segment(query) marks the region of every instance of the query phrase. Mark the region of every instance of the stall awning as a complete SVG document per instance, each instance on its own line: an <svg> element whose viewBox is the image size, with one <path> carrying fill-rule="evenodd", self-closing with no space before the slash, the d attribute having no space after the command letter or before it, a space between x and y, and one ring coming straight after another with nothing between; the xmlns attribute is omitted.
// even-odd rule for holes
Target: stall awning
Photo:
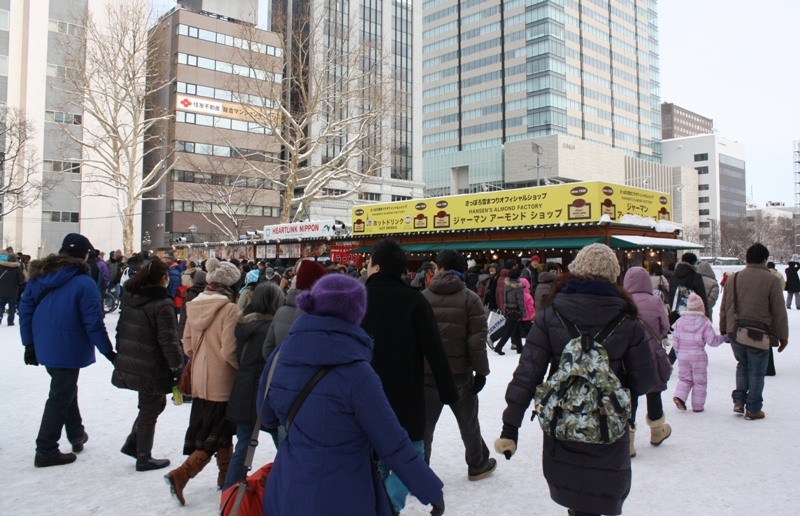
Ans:
<svg viewBox="0 0 800 516"><path fill-rule="evenodd" d="M638 249L642 248L665 249L679 250L692 249L703 249L702 245L697 244L677 239L662 238L638 236L611 236L611 247L617 249Z"/></svg>
<svg viewBox="0 0 800 516"><path fill-rule="evenodd" d="M560 238L542 239L499 240L470 242L450 242L410 244L402 244L405 251L414 253L427 252L433 252L448 249L463 251L506 250L566 249L578 249L594 243L601 243L605 241L603 236L591 237ZM352 253L368 253L372 251L372 246L362 246L348 252Z"/></svg>

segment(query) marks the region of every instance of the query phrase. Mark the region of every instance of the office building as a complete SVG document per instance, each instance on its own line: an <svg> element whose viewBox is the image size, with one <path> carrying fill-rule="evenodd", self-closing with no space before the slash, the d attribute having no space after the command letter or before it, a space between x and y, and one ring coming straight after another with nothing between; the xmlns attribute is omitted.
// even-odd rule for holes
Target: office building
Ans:
<svg viewBox="0 0 800 516"><path fill-rule="evenodd" d="M698 114L671 103L662 103L661 108L662 132L662 140L665 140L701 134L708 134L713 133L713 120L702 116Z"/></svg>
<svg viewBox="0 0 800 516"><path fill-rule="evenodd" d="M657 8L655 0L569 0L530 2L516 0L501 2L482 0L426 0L422 6L422 94L426 193L442 194L450 188L449 161L464 163L460 153L473 153L482 158L511 142L558 134L620 150L624 155L660 163L661 118L660 107ZM501 162L468 169L468 188L485 183L498 188L514 187L517 182L506 179ZM520 183L528 183L537 176L531 171Z"/></svg>
<svg viewBox="0 0 800 516"><path fill-rule="evenodd" d="M162 149L154 149L152 162L166 157L172 170L152 196L157 200L143 200L142 228L145 247L159 248L183 241L192 242L233 240L278 222L280 214L280 193L265 176L278 165L270 161L281 150L274 137L258 124L249 123L236 93L245 87L241 74L234 76L234 70L246 68L238 49L247 44L260 49L275 65L272 69L282 69L281 47L279 34L261 30L246 30L247 37L257 41L244 42L243 25L253 26L256 22L254 10L244 12L231 2L214 1L180 4L160 18L152 33L152 42L164 48L154 55L171 56L171 65L163 68L163 75L157 80L170 86L162 89L154 100L154 109L162 109L168 118L166 125L153 128L163 137ZM270 100L250 96L247 102L257 106ZM247 19L234 19L233 15Z"/></svg>
<svg viewBox="0 0 800 516"><path fill-rule="evenodd" d="M743 144L712 134L705 134L667 140L663 142L663 161L665 165L689 167L696 169L698 181L699 222L701 241L709 250L719 243L720 225L746 216L747 202L746 181L745 148Z"/></svg>

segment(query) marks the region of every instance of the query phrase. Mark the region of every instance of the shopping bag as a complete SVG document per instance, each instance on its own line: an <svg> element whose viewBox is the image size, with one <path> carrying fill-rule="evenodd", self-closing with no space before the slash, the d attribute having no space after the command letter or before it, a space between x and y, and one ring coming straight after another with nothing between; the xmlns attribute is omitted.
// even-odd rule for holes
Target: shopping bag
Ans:
<svg viewBox="0 0 800 516"><path fill-rule="evenodd" d="M501 338L504 328L506 322L506 318L498 312L490 311L487 320L487 344L490 349L494 349L493 343Z"/></svg>

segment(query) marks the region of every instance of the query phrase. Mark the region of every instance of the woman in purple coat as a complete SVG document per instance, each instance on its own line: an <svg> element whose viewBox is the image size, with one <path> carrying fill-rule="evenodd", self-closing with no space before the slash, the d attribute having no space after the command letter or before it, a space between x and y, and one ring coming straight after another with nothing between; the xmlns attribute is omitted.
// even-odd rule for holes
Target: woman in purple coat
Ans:
<svg viewBox="0 0 800 516"><path fill-rule="evenodd" d="M266 485L263 501L264 515L307 514L390 515L389 500L372 456L377 454L423 504L433 504L433 515L444 513L443 484L415 450L387 400L379 378L370 364L373 344L369 335L359 326L366 309L366 288L350 276L333 274L321 278L310 291L303 292L297 299L297 307L304 312L293 325L288 335L269 357L260 381L259 399L263 399L263 394L270 365L280 351L261 421L266 429L275 429L284 423L291 406L306 383L324 365L334 366L316 385L298 412L285 440L281 443Z"/></svg>
<svg viewBox="0 0 800 516"><path fill-rule="evenodd" d="M626 272L623 284L624 288L630 293L639 312L639 317L647 331L648 342L654 358L656 369L656 386L646 395L647 409L646 421L651 430L650 444L654 446L658 446L671 435L671 426L665 423L661 394L666 389L671 369L666 353L662 347L661 340L669 331L670 327L667 311L661 298L653 293L652 282L648 273L643 267L633 267ZM636 413L638 406L638 398L632 398L632 417L630 447L631 458L636 455L634 444Z"/></svg>

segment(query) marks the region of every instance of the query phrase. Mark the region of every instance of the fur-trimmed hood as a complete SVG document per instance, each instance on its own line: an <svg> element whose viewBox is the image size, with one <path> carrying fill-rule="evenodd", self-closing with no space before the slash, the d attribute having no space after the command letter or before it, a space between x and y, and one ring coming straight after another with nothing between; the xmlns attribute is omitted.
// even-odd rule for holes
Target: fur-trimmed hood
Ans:
<svg viewBox="0 0 800 516"><path fill-rule="evenodd" d="M0 266L10 268L19 268L21 263L17 262L12 262L5 260L0 260Z"/></svg>
<svg viewBox="0 0 800 516"><path fill-rule="evenodd" d="M30 279L39 278L43 277L49 274L55 273L68 268L78 267L81 273L87 273L89 270L89 266L84 260L64 255L52 255L45 258L31 261L29 265L28 272Z"/></svg>
<svg viewBox="0 0 800 516"><path fill-rule="evenodd" d="M240 314L238 318L237 322L241 324L245 324L253 322L264 321L272 321L275 315L254 312L249 314L245 315Z"/></svg>
<svg viewBox="0 0 800 516"><path fill-rule="evenodd" d="M508 287L515 289L523 288L524 286L519 279L513 279L506 277L504 281L505 286Z"/></svg>

